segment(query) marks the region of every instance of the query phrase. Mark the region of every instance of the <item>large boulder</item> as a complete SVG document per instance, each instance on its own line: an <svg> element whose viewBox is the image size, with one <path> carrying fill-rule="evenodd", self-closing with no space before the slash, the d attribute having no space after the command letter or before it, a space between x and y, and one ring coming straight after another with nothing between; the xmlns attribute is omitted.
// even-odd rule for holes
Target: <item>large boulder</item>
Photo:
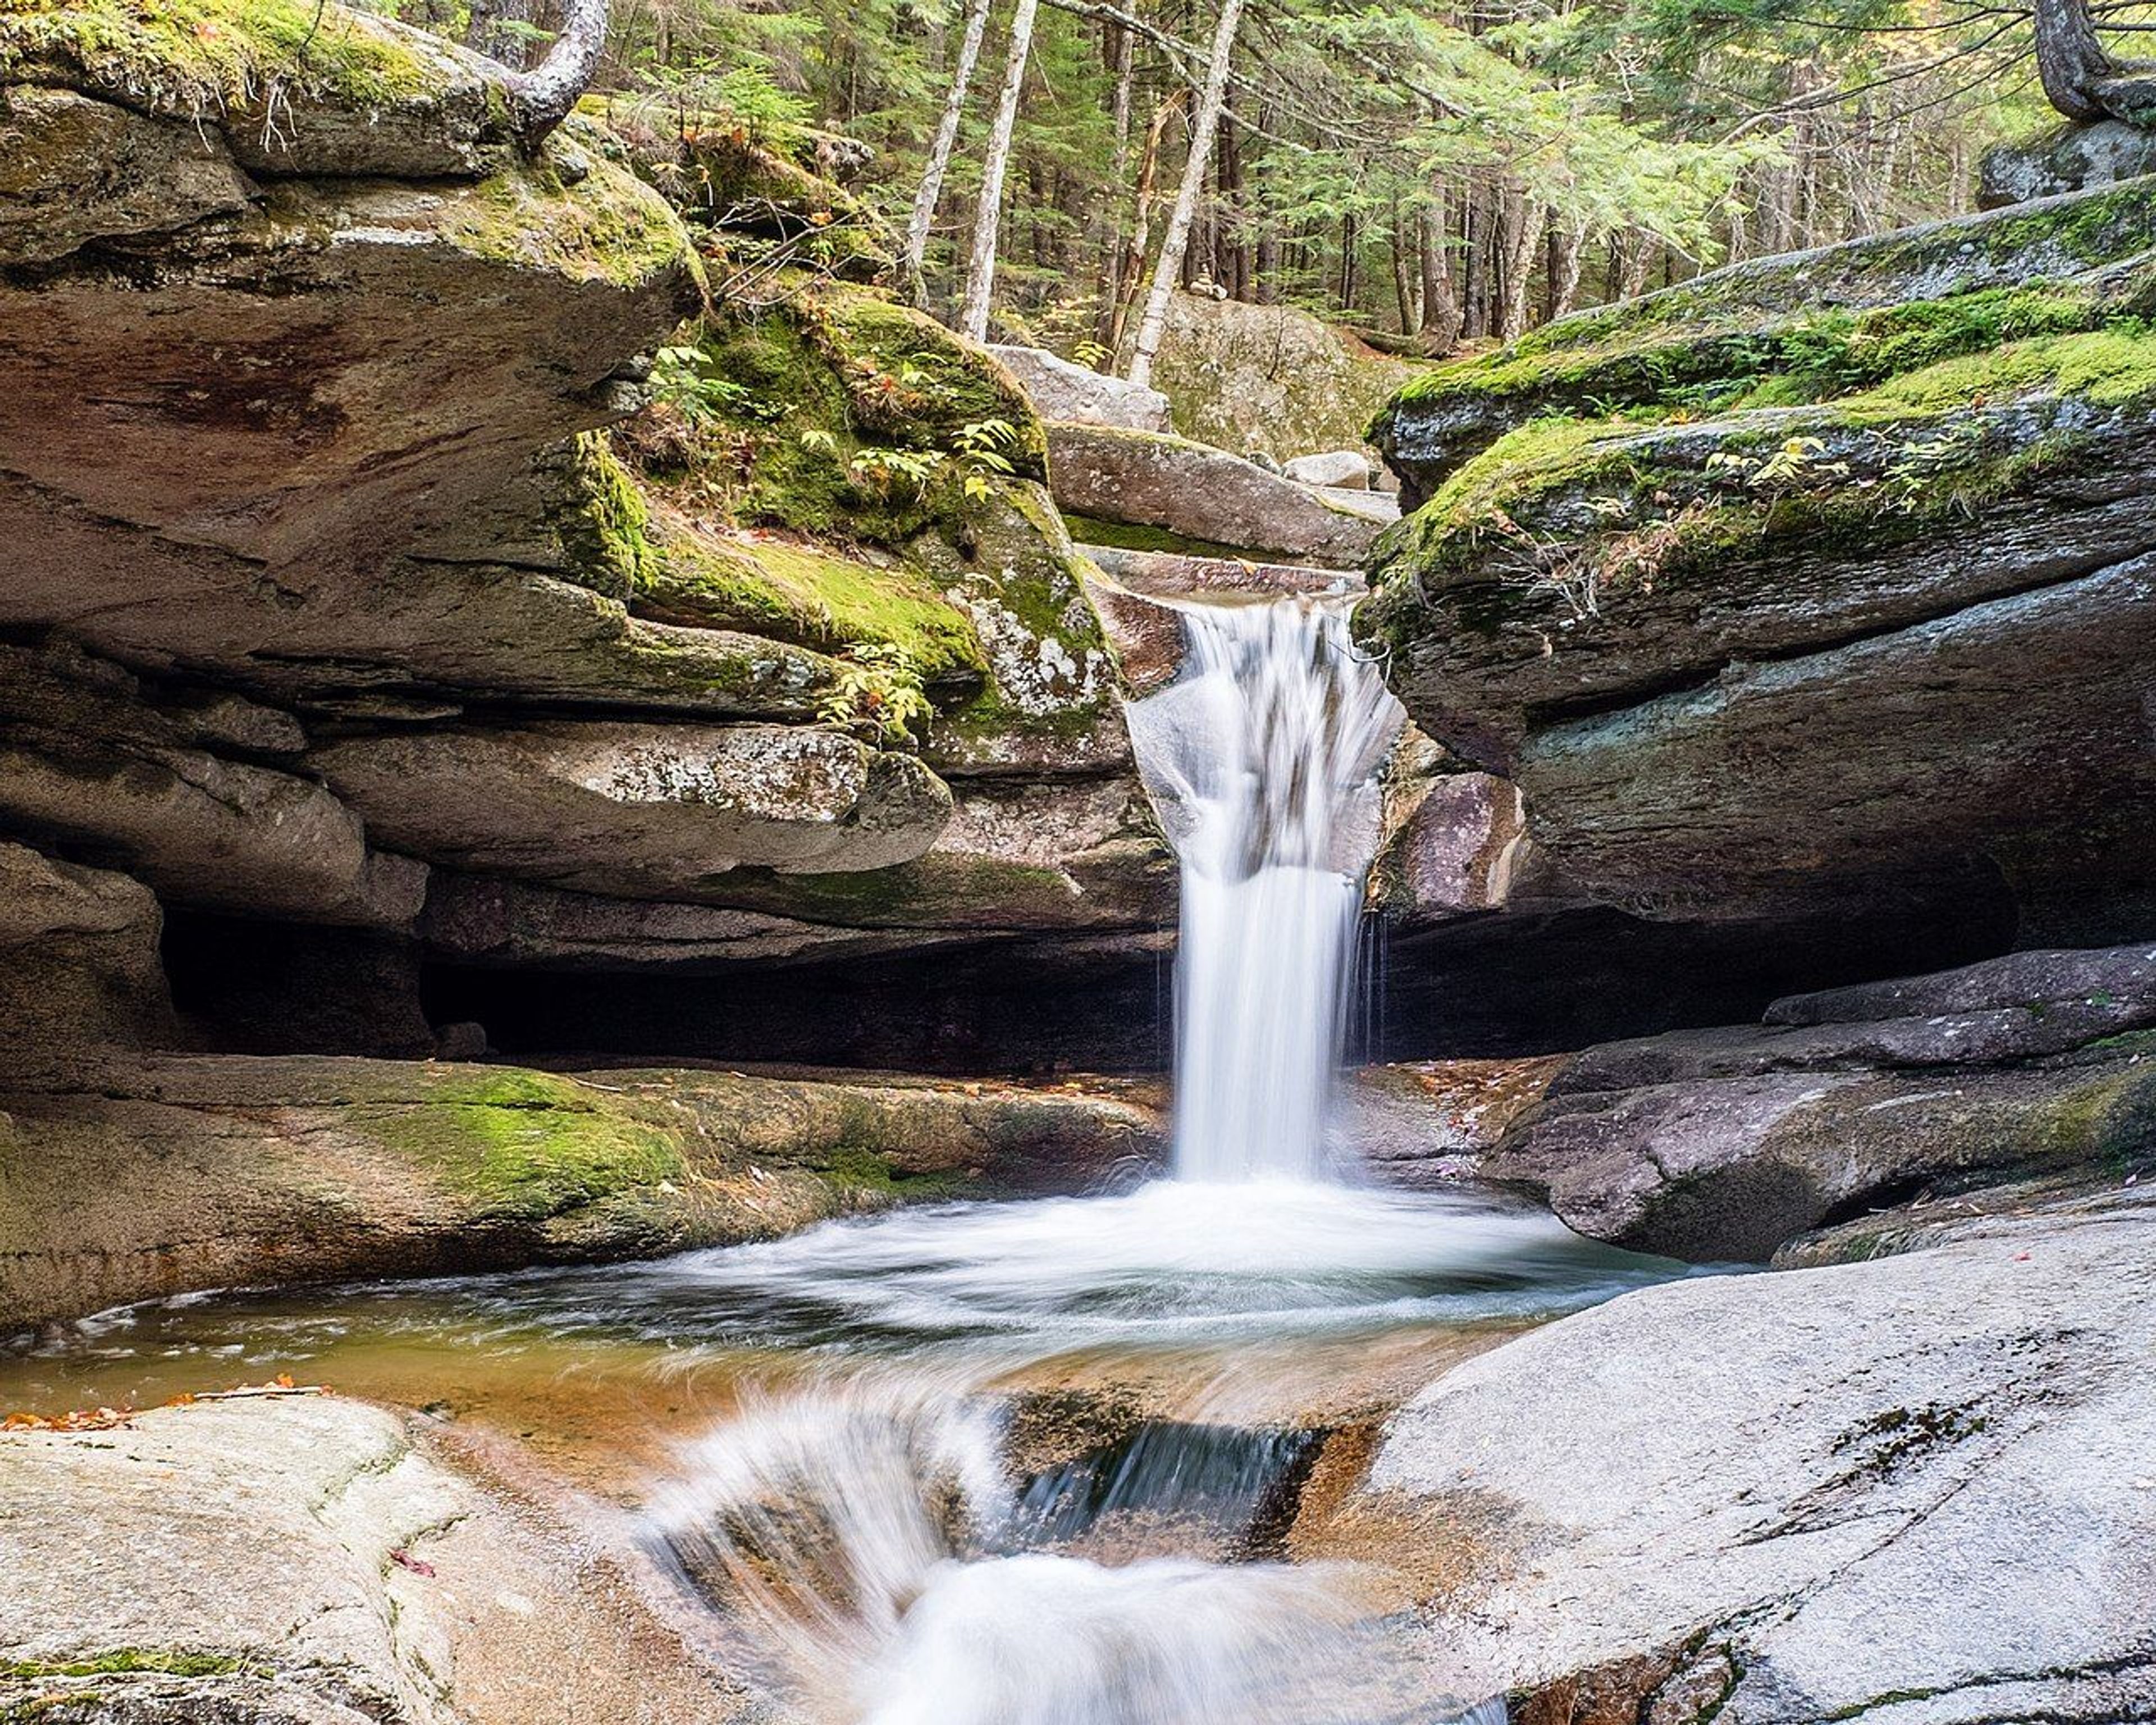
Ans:
<svg viewBox="0 0 2156 1725"><path fill-rule="evenodd" d="M2156 1563L2145 1535L2156 1414L2141 1364L2156 1343L2146 1292L2156 1261L2148 1217L2121 1214L1831 1269L1688 1281L1632 1293L1508 1343L1450 1370L1393 1418L1362 1490L1332 1522L1297 1530L1301 1547L1390 1564L1421 1610L1409 1634L1434 1687L1511 1696L1514 1717L1799 1725L1860 1717L1888 1725L1999 1725L2037 1718L2099 1725L2156 1707Z"/></svg>
<svg viewBox="0 0 2156 1725"><path fill-rule="evenodd" d="M1178 294L1170 301L1168 316L1152 366L1152 384L1168 398L1174 432L1235 454L1260 453L1281 461L1320 451L1352 448L1363 442L1368 420L1418 367L1378 353L1346 332L1298 308Z"/></svg>
<svg viewBox="0 0 2156 1725"><path fill-rule="evenodd" d="M1989 209L2104 186L2156 172L2156 131L2117 119L2107 118L2085 122L2068 122L2033 138L1994 146L1984 153L1980 165L1979 208Z"/></svg>
<svg viewBox="0 0 2156 1725"><path fill-rule="evenodd" d="M1946 1197L2032 1177L2126 1179L2156 1159L2156 1067L2147 1060L2147 1028L2156 1024L2156 955L2146 944L2110 951L2024 953L1943 974L1790 999L1770 1009L1768 1024L1674 1033L1590 1049L1567 1063L1537 1107L1520 1117L1481 1166L1485 1175L1535 1190L1580 1233L1693 1260L1764 1260L1799 1235L1924 1194Z"/></svg>
<svg viewBox="0 0 2156 1725"><path fill-rule="evenodd" d="M21 1049L100 1044L134 1045L170 1033L172 1007L157 954L162 915L149 890L124 875L68 864L18 845L0 841L0 1023L7 1026L7 1041Z"/></svg>
<svg viewBox="0 0 2156 1725"><path fill-rule="evenodd" d="M2140 716L2156 694L2150 450L2156 448L2156 380L2138 318L2151 288L2156 186L2142 182L1719 273L1665 293L1558 322L1503 353L1425 373L1389 409L1386 453L1426 503L1381 546L1357 626L1421 727L1470 764L1518 786L1533 850L1512 907L1601 905L1659 921L1791 927L1801 918L1902 916L1972 929L2015 925L2029 942L2091 944L2133 937L2156 903L2156 769Z"/></svg>
<svg viewBox="0 0 2156 1725"><path fill-rule="evenodd" d="M1346 567L1358 564L1377 535L1374 523L1312 490L1214 448L1172 436L1056 423L1050 427L1050 484L1058 506L1076 518L1081 537L1103 536L1097 522L1153 530L1168 538L1293 561Z"/></svg>
<svg viewBox="0 0 2156 1725"><path fill-rule="evenodd" d="M1070 362L1040 348L993 345L988 349L1013 372L1044 418L1142 431L1165 432L1171 430L1168 399L1158 391Z"/></svg>

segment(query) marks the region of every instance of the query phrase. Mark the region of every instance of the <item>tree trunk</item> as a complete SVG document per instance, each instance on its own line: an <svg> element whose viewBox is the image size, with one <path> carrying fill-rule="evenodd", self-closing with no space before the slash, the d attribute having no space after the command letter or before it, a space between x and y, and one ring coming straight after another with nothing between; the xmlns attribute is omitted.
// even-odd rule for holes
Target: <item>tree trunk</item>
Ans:
<svg viewBox="0 0 2156 1725"><path fill-rule="evenodd" d="M1164 332L1168 313L1198 203L1204 187L1224 99L1231 58L1244 0L1222 0L1204 82L1194 117L1188 157L1145 311L1137 333L1129 378L1140 386L1148 384L1153 357Z"/></svg>
<svg viewBox="0 0 2156 1725"><path fill-rule="evenodd" d="M565 0L562 28L541 64L529 71L513 74L506 82L506 93L512 127L522 151L535 154L553 130L567 117L595 74L605 44L609 0Z"/></svg>
<svg viewBox="0 0 2156 1725"><path fill-rule="evenodd" d="M961 332L977 342L986 340L995 272L1001 203L1018 106L1027 66L1039 0L1019 0L1012 23L1005 80L986 155L961 321Z"/></svg>
<svg viewBox="0 0 2156 1725"><path fill-rule="evenodd" d="M1096 338L1112 348L1116 335L1116 308L1122 299L1124 286L1127 206L1122 190L1129 171L1135 41L1130 31L1119 24L1109 24L1106 46L1108 68L1114 74L1113 108L1114 146L1105 198L1101 200L1107 217L1101 228L1101 263L1098 276L1100 307L1096 321Z"/></svg>
<svg viewBox="0 0 2156 1725"><path fill-rule="evenodd" d="M2097 34L2087 0L2034 0L2035 53L2039 75L2046 97L2058 111L2071 119L2088 120L2103 117L2108 110L2095 93L2096 86L2114 75L2116 69Z"/></svg>
<svg viewBox="0 0 2156 1725"><path fill-rule="evenodd" d="M1163 100L1154 113L1140 161L1132 229L1126 249L1120 292L1103 343L1113 352L1120 350L1122 337L1141 280L1150 242L1151 220L1156 190L1160 154L1167 126L1188 92L1178 90Z"/></svg>
<svg viewBox="0 0 2156 1725"><path fill-rule="evenodd" d="M1436 355L1449 352L1458 344L1463 321L1455 289L1450 246L1446 229L1446 207L1441 201L1423 213L1419 219L1419 266L1422 283L1419 333L1425 350Z"/></svg>
<svg viewBox="0 0 2156 1725"><path fill-rule="evenodd" d="M1499 228L1502 238L1503 290L1498 335L1503 342L1515 341L1527 328L1532 298L1533 259L1547 220L1543 207L1520 193L1504 193L1506 211Z"/></svg>
<svg viewBox="0 0 2156 1725"><path fill-rule="evenodd" d="M1463 218L1466 261L1463 333L1470 338L1478 338L1488 333L1488 275L1490 213L1485 189L1480 182L1471 185Z"/></svg>
<svg viewBox="0 0 2156 1725"><path fill-rule="evenodd" d="M1419 301L1417 275L1409 264L1412 253L1409 222L1396 205L1394 208L1390 251L1400 333L1404 336L1414 333L1421 325L1421 310Z"/></svg>
<svg viewBox="0 0 2156 1725"><path fill-rule="evenodd" d="M1577 221L1560 219L1553 223L1553 265L1549 316L1553 320L1570 313L1577 305L1583 270L1583 260L1586 236L1584 223Z"/></svg>
<svg viewBox="0 0 2156 1725"><path fill-rule="evenodd" d="M898 272L900 285L917 301L921 296L921 275L934 215L957 140L965 101L988 18L990 0L967 0L965 26L946 100L923 178L916 193Z"/></svg>

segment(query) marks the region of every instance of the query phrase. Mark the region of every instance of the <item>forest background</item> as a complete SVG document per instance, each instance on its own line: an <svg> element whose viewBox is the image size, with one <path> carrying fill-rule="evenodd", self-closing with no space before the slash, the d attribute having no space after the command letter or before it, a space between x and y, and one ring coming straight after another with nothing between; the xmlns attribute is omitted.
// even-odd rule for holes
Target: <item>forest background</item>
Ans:
<svg viewBox="0 0 2156 1725"><path fill-rule="evenodd" d="M825 130L870 146L854 188L906 237L902 275L924 305L970 332L1042 344L1104 368L1145 370L1147 303L1159 275L1188 290L1316 311L1391 348L1437 355L1749 257L1834 242L1971 208L1983 151L2057 122L2040 85L2028 9L1979 0L1503 0L1476 8L1352 0L613 0L597 89L765 132ZM563 21L564 0L398 0L399 15L516 65L537 60ZM2150 8L2099 2L2083 14L2112 44L2156 28Z"/></svg>

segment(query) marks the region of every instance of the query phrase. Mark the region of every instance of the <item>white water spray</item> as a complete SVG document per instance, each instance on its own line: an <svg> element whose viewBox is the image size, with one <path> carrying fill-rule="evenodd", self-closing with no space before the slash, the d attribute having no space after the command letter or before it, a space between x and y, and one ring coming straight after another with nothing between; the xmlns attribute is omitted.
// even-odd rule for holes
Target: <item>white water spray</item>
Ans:
<svg viewBox="0 0 2156 1725"><path fill-rule="evenodd" d="M1404 719L1378 670L1353 649L1343 608L1307 598L1264 603L1183 605L1190 659L1180 679L1129 711L1134 747L1182 863L1182 906L1177 1011L1175 1173L1184 1181L1322 1178L1325 1111L1341 1049L1363 882L1380 831L1378 768Z"/></svg>

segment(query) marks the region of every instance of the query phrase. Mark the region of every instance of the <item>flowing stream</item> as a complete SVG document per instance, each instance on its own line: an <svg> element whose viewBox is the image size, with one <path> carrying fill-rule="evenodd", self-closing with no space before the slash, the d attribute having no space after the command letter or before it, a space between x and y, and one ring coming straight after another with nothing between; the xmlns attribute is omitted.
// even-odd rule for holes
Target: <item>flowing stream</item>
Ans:
<svg viewBox="0 0 2156 1725"><path fill-rule="evenodd" d="M1390 1652L1372 1570L1296 1549L1299 1495L1333 1431L1364 1428L1446 1363L1519 1327L1669 1274L1673 1267L1588 1244L1537 1209L1468 1186L1414 1194L1359 1183L1327 1147L1327 1102L1340 1050L1363 880L1378 830L1378 772L1400 718L1374 667L1358 660L1337 607L1294 600L1187 607L1188 661L1179 679L1131 709L1135 746L1183 867L1173 1178L1089 1197L919 1208L826 1224L782 1240L640 1264L277 1296L186 1300L113 1315L19 1368L155 1394L159 1363L223 1358L253 1371L314 1370L346 1387L422 1404L438 1384L530 1436L603 1400L637 1463L633 1497L660 1568L797 1718L833 1725L1363 1725L1473 1717L1477 1697L1435 1697Z"/></svg>

